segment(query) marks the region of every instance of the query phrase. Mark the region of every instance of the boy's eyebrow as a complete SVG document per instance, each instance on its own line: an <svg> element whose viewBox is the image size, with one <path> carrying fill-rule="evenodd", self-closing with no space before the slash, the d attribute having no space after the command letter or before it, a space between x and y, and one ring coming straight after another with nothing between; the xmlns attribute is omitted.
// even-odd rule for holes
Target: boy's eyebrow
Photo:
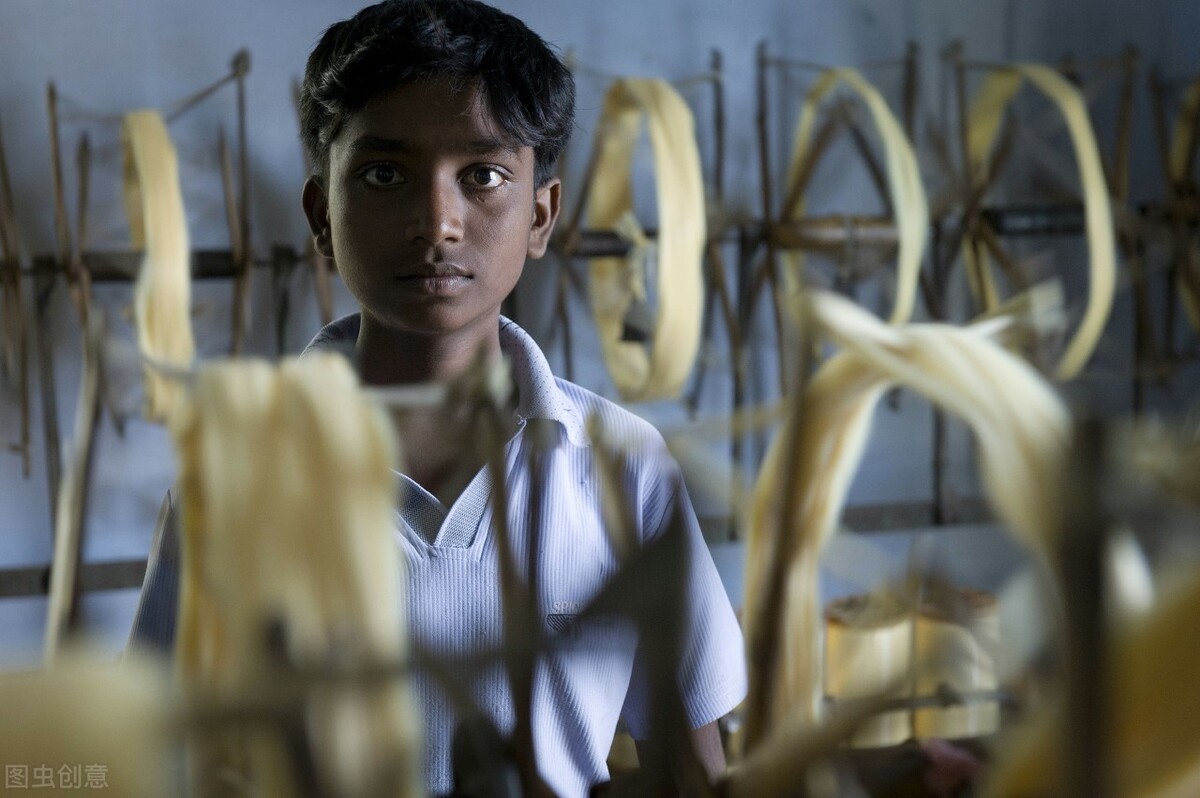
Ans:
<svg viewBox="0 0 1200 798"><path fill-rule="evenodd" d="M519 151L519 145L497 137L489 137L459 142L450 141L442 143L449 151L473 155L484 155L498 153L516 155ZM349 145L352 152L380 152L409 153L415 148L409 143L402 139L363 135L353 140Z"/></svg>

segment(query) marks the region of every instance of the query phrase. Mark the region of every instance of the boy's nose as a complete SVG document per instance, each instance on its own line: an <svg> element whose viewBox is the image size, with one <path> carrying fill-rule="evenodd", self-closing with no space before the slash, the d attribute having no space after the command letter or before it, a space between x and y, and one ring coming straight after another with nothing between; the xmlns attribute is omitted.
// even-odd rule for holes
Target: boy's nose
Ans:
<svg viewBox="0 0 1200 798"><path fill-rule="evenodd" d="M411 204L405 232L409 241L422 241L432 244L461 240L463 229L463 197L456 181L452 182L435 180L429 183L425 192Z"/></svg>

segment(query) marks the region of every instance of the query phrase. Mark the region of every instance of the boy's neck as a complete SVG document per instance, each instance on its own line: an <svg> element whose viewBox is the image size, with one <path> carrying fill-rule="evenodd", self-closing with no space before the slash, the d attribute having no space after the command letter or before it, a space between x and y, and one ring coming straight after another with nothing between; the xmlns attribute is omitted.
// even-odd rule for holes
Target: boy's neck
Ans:
<svg viewBox="0 0 1200 798"><path fill-rule="evenodd" d="M390 385L420 382L443 382L462 375L478 362L482 352L489 360L500 356L499 319L485 319L479 324L444 335L428 335L390 328L380 324L364 313L361 317L360 328L356 344L356 354L363 383L367 385Z"/></svg>

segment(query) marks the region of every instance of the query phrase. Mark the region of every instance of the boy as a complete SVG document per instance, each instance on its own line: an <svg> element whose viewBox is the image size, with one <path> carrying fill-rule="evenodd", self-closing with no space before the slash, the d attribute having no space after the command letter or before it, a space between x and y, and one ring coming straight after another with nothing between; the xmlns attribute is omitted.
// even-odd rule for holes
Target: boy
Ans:
<svg viewBox="0 0 1200 798"><path fill-rule="evenodd" d="M574 122L574 87L571 75L544 41L515 18L474 0L386 0L329 29L309 57L301 100L302 135L318 171L304 184L303 205L318 251L331 258L362 311L325 327L306 350L342 351L355 362L365 385L444 381L464 374L481 356L509 358L517 391L505 457L515 560L526 563L530 469L528 420L550 427L549 449L542 455L538 599L547 637L568 628L573 639L539 658L534 682L533 738L540 775L559 796L579 796L607 776L605 760L619 716L637 740L647 736L650 698L636 634L621 624L572 624L573 617L620 568L604 530L596 475L584 422L595 414L619 440L632 441L620 474L626 495L636 501L635 528L644 544L663 534L676 504L682 509L689 565L679 684L698 752L711 775L725 766L715 721L741 701L745 690L742 638L677 473L659 435L644 421L571 383L556 379L532 338L498 312L528 259L543 256L559 212L562 191L553 170ZM449 659L501 644L503 637L497 554L492 536L489 471L467 437L463 407L396 415L406 463L397 538L406 555L409 629L414 646ZM173 636L179 545L170 496L134 628L134 639L167 647ZM416 674L415 691L425 716L426 778L433 794L451 791L450 742L456 720L448 699L427 675ZM512 697L504 673L497 667L478 675L470 691L476 703L506 733L513 727Z"/></svg>

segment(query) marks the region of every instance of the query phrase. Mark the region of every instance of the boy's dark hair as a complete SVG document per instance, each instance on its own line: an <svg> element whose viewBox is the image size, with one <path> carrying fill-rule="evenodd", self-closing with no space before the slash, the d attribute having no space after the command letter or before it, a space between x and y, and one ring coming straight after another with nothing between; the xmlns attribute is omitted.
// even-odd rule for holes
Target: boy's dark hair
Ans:
<svg viewBox="0 0 1200 798"><path fill-rule="evenodd" d="M330 145L344 121L376 95L412 81L442 77L457 81L478 81L482 99L501 128L517 143L534 147L536 184L540 186L550 179L573 126L575 97L574 78L551 48L518 19L476 0L385 0L329 27L308 59L299 101L302 139L315 167L323 174L327 171Z"/></svg>

